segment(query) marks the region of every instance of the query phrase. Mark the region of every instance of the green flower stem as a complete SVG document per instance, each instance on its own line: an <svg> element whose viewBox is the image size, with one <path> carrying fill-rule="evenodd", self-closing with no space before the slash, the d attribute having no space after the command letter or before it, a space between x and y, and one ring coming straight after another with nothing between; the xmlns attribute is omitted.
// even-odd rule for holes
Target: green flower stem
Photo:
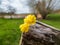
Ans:
<svg viewBox="0 0 60 45"><path fill-rule="evenodd" d="M21 34L21 38L19 44L20 45L22 45L23 33Z"/></svg>

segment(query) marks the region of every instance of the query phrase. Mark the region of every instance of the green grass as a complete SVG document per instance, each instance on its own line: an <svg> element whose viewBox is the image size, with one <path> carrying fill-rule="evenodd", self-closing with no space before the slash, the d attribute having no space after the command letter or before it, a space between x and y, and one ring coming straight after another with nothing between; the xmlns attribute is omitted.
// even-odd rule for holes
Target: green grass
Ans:
<svg viewBox="0 0 60 45"><path fill-rule="evenodd" d="M43 22L50 25L59 29L60 29L60 14L49 14L47 17L47 19L41 21Z"/></svg>
<svg viewBox="0 0 60 45"><path fill-rule="evenodd" d="M0 19L0 45L18 45L20 37L21 31L20 33L19 26L19 25L23 23L23 20L21 19Z"/></svg>

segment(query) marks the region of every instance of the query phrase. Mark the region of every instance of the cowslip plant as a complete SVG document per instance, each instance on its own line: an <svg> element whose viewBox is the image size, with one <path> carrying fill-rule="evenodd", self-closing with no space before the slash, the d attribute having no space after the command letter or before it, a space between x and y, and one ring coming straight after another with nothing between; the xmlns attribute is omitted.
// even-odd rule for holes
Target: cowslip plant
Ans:
<svg viewBox="0 0 60 45"><path fill-rule="evenodd" d="M27 16L26 16L24 20L24 24L21 24L19 27L21 31L21 32L26 33L24 32L28 32L29 28L29 26L35 24L36 20L36 19L35 15L29 15Z"/></svg>
<svg viewBox="0 0 60 45"><path fill-rule="evenodd" d="M28 32L29 26L29 24L25 23L21 25L20 24L21 31L24 32Z"/></svg>
<svg viewBox="0 0 60 45"><path fill-rule="evenodd" d="M22 41L23 36L22 38L23 34L23 33L27 33L29 30L30 25L32 25L36 23L36 19L35 15L29 15L27 16L26 16L24 20L24 24L21 24L19 27L22 33L21 35L21 39L19 43L19 45L21 45Z"/></svg>
<svg viewBox="0 0 60 45"><path fill-rule="evenodd" d="M31 24L29 25L35 24L36 20L36 19L35 15L28 15L26 18L25 16L24 23Z"/></svg>

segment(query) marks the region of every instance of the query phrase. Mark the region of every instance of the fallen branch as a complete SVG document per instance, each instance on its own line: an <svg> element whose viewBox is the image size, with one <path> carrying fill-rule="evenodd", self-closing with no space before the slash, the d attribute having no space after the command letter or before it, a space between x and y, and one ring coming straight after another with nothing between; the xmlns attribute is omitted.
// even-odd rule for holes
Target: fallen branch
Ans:
<svg viewBox="0 0 60 45"><path fill-rule="evenodd" d="M23 39L22 40L21 45L60 45L60 31L50 28L46 26L42 25L38 22L36 24L31 26L28 33L24 33L23 35Z"/></svg>

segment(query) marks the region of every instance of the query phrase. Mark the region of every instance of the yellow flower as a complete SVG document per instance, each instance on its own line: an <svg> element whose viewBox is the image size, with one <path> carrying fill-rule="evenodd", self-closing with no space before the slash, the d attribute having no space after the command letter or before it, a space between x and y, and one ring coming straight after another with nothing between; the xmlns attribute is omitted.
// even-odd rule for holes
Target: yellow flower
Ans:
<svg viewBox="0 0 60 45"><path fill-rule="evenodd" d="M27 15L29 16L25 17L24 22L25 23L19 26L19 27L23 33L25 33L29 31L29 26L33 24L35 24L36 20L36 17L33 15Z"/></svg>
<svg viewBox="0 0 60 45"><path fill-rule="evenodd" d="M36 17L33 15L28 15L26 18L25 16L24 23L31 24L35 24L36 20Z"/></svg>
<svg viewBox="0 0 60 45"><path fill-rule="evenodd" d="M21 25L20 25L19 29L20 28L22 32L28 32L29 28L29 24L25 23Z"/></svg>

